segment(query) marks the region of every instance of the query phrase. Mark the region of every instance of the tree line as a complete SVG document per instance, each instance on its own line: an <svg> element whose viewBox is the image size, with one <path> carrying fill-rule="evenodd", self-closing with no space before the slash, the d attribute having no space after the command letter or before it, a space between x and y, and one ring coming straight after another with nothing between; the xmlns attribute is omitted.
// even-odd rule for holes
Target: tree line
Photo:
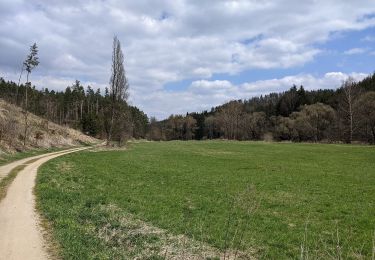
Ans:
<svg viewBox="0 0 375 260"><path fill-rule="evenodd" d="M111 74L109 87L105 88L104 93L102 93L100 88L95 90L90 86L85 87L77 80L63 91L51 91L47 88L40 90L36 89L30 82L29 77L33 69L38 66L39 62L37 46L35 42L30 48L30 52L23 63L18 82L6 81L0 77L0 97L8 102L21 107L24 115L24 133L23 138L25 147L28 133L28 113L31 112L45 119L48 127L48 122L50 121L77 129L89 135L107 140L107 146L113 141L118 141L121 145L128 137L141 138L145 138L147 133L148 121L147 115L134 106L130 106L127 102L129 86L124 67L124 57L119 39L115 36L113 40ZM21 85L22 75L26 70L26 83Z"/></svg>
<svg viewBox="0 0 375 260"><path fill-rule="evenodd" d="M85 87L77 80L63 91L51 91L47 88L39 90L29 84L18 84L0 78L0 98L24 108L28 101L28 111L56 123L78 129L89 135L104 139L108 138L110 132L113 140L123 142L128 138L146 138L152 140L185 140L220 139L243 140L269 140L284 141L343 142L350 143L354 141L362 142L375 143L375 73L359 82L355 82L350 78L344 82L340 88L308 91L302 86L294 86L289 90L282 93L275 93L246 100L235 100L214 108L209 111L190 113L183 115L172 115L167 119L159 121L152 117L148 119L147 115L136 107L130 105L122 97L124 93L114 93L115 89L105 88L103 93L100 88L95 90L90 86ZM26 102L26 91L29 97Z"/></svg>
<svg viewBox="0 0 375 260"><path fill-rule="evenodd" d="M246 100L235 100L201 113L188 113L184 115L172 115L166 120L158 121L154 118L151 118L149 130L149 138L155 140L184 140L219 139L217 138L236 140L272 140L283 141L287 140L299 142L339 142L352 143L353 141L375 143L375 73L356 83L351 77L347 79L340 88L308 91L302 86L294 86L282 93L272 93L264 96L256 97Z"/></svg>
<svg viewBox="0 0 375 260"><path fill-rule="evenodd" d="M84 87L77 79L71 86L67 86L65 91L54 91L47 88L39 90L34 86L23 84L18 85L14 82L5 80L0 77L0 97L6 101L21 107L25 107L25 102L26 90L28 93L28 110L33 113L47 120L62 125L77 129L89 135L100 138L106 139L109 130L112 111L111 95L108 88L105 88L103 93L100 88L94 89L90 86ZM145 138L147 133L148 121L147 115L134 106L130 106L126 101L122 100L117 103L116 122L113 128L113 139L117 141L122 141L129 137L140 138Z"/></svg>

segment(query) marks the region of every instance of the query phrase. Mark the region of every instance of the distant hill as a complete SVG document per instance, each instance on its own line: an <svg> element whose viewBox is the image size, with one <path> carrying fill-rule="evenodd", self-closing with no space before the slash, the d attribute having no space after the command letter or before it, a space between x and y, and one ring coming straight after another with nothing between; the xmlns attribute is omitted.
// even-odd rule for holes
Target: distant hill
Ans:
<svg viewBox="0 0 375 260"><path fill-rule="evenodd" d="M190 113L183 115L172 115L167 119L160 121L152 118L150 123L149 132L150 139L158 140L223 139L248 140L267 140L305 142L344 142L348 143L355 142L375 144L375 96L375 73L358 82L348 78L340 88L305 90L303 86L293 86L287 91L280 93L272 93L247 99L234 100L213 108L209 111Z"/></svg>
<svg viewBox="0 0 375 260"><path fill-rule="evenodd" d="M26 145L24 145L24 137L25 121L23 112L21 108L8 103L1 99L0 100L0 153L9 152L29 150L35 148L41 148L60 147L71 146L84 143L93 143L99 141L96 139L88 136L76 130L67 127L61 126L39 117L33 114L29 113L28 118L28 131Z"/></svg>

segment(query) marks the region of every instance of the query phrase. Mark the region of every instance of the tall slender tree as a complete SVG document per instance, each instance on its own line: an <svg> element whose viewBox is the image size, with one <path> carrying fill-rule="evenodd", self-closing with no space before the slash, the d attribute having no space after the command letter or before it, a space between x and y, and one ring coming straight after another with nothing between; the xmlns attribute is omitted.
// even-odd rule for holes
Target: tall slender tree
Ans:
<svg viewBox="0 0 375 260"><path fill-rule="evenodd" d="M126 75L124 65L124 56L121 48L121 44L117 36L114 36L113 42L112 57L112 71L110 79L109 94L111 105L110 117L109 126L107 132L107 145L109 145L112 139L114 124L115 121L119 115L119 105L121 101L126 101L129 95L128 91L129 87L128 81Z"/></svg>
<svg viewBox="0 0 375 260"><path fill-rule="evenodd" d="M28 88L31 88L31 84L29 81L29 77L33 69L38 66L39 62L38 53L38 48L36 43L34 43L30 48L30 52L26 58L26 59L23 64L24 67L27 72L27 76L25 88L25 94L24 115L25 122L24 141L24 147L26 144L27 137L28 123Z"/></svg>
<svg viewBox="0 0 375 260"><path fill-rule="evenodd" d="M15 104L18 105L18 98L20 85L22 76L25 69L25 66L23 62L22 65L19 77L17 86L16 91Z"/></svg>
<svg viewBox="0 0 375 260"><path fill-rule="evenodd" d="M357 128L357 112L356 105L355 105L360 94L360 90L355 82L353 78L349 77L342 85L343 94L341 100L340 106L340 110L343 112L345 125L347 126L347 143L351 143L353 139L353 134Z"/></svg>

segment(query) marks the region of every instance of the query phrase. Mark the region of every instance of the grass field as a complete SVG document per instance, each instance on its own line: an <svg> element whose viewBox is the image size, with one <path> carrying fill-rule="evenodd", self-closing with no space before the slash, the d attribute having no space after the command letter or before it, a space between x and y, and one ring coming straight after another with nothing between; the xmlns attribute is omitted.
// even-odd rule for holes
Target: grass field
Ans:
<svg viewBox="0 0 375 260"><path fill-rule="evenodd" d="M62 256L67 259L115 259L139 257L143 259L188 258L194 255L220 257L230 254L239 258L286 259L295 258L346 258L359 259L370 258L373 253L373 244L375 225L375 147L365 146L218 141L186 142L176 142L133 143L127 151L88 151L59 157L41 167L37 180L36 191L39 209L52 228L52 235L59 245Z"/></svg>

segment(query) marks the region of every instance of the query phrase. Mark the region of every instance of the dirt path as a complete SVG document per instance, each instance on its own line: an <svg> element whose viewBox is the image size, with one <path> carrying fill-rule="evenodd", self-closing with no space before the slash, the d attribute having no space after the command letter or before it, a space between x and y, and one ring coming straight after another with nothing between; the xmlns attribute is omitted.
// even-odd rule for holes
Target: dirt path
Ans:
<svg viewBox="0 0 375 260"><path fill-rule="evenodd" d="M36 161L31 163L21 170L8 189L6 197L0 203L0 260L23 259L46 259L48 258L41 230L39 226L39 217L35 210L35 198L33 193L33 189L35 184L35 180L39 166L51 159L55 158L62 155L86 149L89 147L77 148L23 159L0 168L3 174L8 170L8 174L12 168L25 163L30 160L40 158Z"/></svg>

